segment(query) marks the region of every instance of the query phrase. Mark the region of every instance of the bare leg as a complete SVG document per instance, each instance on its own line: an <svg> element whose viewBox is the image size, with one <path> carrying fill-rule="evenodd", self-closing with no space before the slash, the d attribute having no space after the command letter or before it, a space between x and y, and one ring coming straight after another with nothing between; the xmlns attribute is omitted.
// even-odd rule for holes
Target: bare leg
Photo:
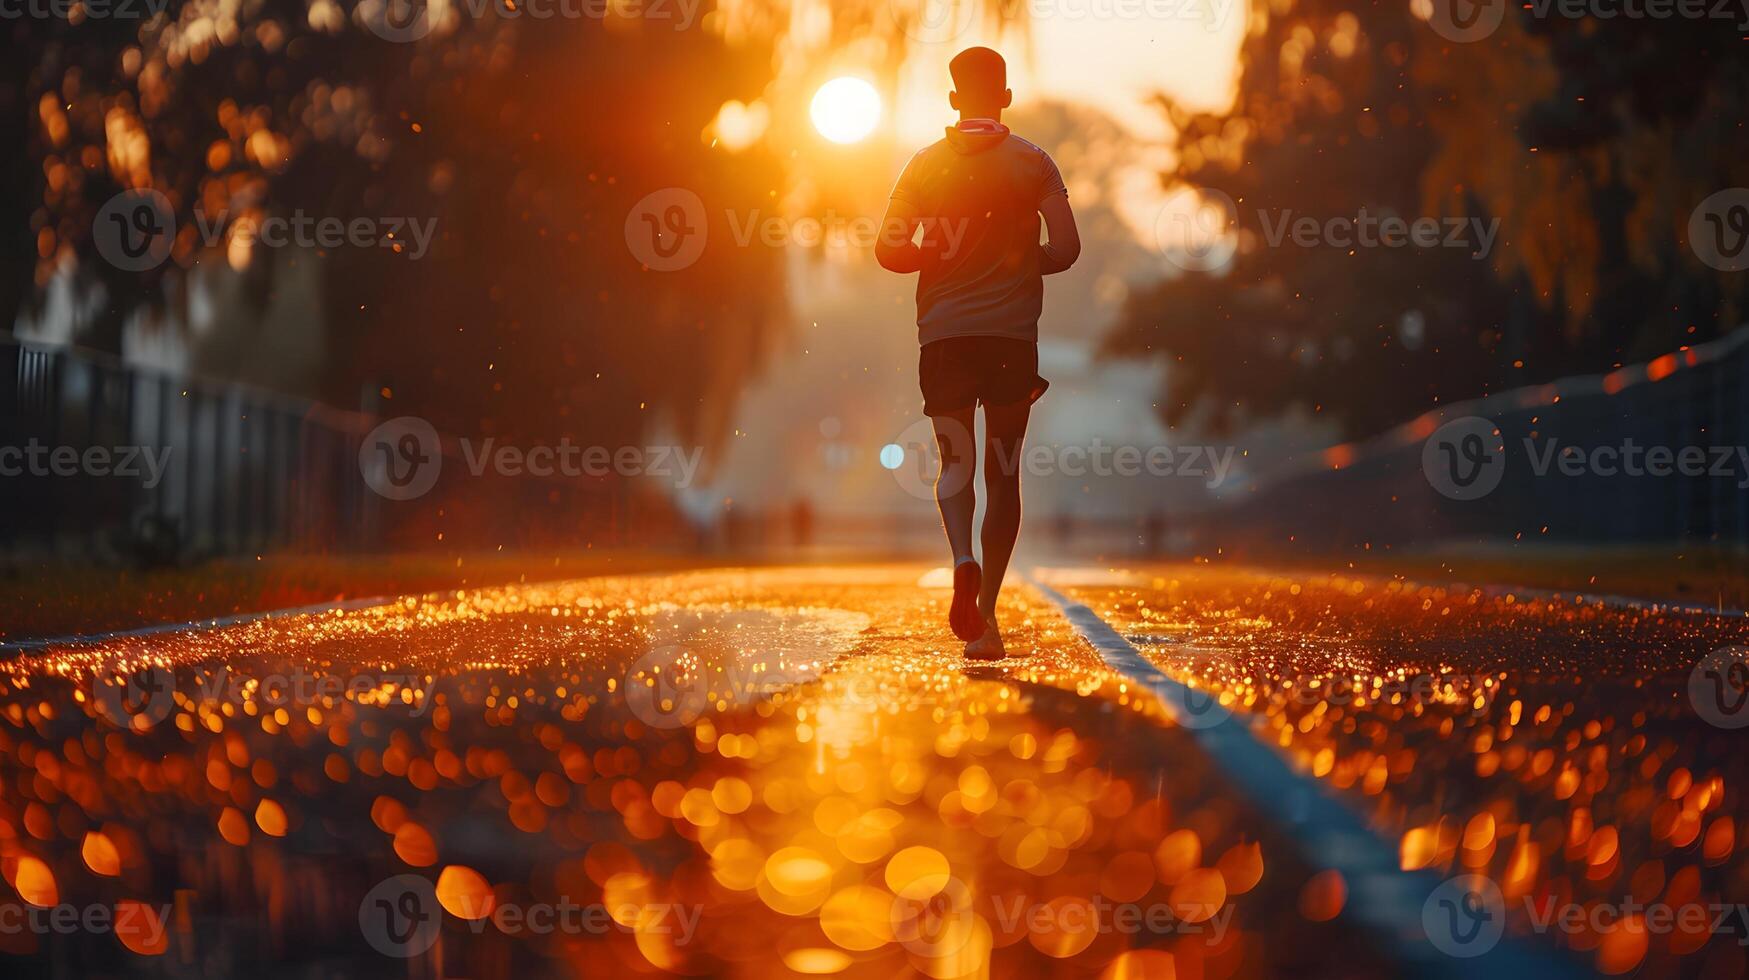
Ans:
<svg viewBox="0 0 1749 980"><path fill-rule="evenodd" d="M941 463L935 489L943 525L956 563L973 558L972 533L975 505L974 477L976 466L976 447L973 434L975 407L963 411L932 417Z"/></svg>
<svg viewBox="0 0 1749 980"><path fill-rule="evenodd" d="M986 438L984 471L987 507L981 532L983 574L978 606L987 622L995 623L996 601L1017 539L1021 517L1020 476L1024 438L1030 414L1030 403L985 407Z"/></svg>

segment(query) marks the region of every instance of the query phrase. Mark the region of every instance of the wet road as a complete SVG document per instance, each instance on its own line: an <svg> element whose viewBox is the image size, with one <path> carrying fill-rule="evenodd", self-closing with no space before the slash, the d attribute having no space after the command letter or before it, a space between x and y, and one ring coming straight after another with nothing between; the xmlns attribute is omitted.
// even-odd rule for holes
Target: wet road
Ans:
<svg viewBox="0 0 1749 980"><path fill-rule="evenodd" d="M691 572L485 589L28 653L0 665L1 962L22 975L505 976L697 975L1246 977L1400 975L1418 950L1461 976L1474 957L1525 949L1590 972L1741 977L1749 924L1728 917L1749 895L1749 860L1742 854L1745 729L1731 727L1742 668L1707 654L1746 639L1742 618L1624 609L1575 599L1182 566L1127 571L1040 570L1039 581L1098 615L1154 670L1220 700L1238 737L1284 761L1279 798L1239 778L1204 722L1086 640L1045 590L1012 588L1004 610L1010 659L971 665L945 628L945 575L915 566ZM1370 857L1447 890L1402 903L1420 929L1384 929L1362 913L1371 885L1343 872ZM1364 856L1281 804L1308 787L1337 801L1369 829Z"/></svg>

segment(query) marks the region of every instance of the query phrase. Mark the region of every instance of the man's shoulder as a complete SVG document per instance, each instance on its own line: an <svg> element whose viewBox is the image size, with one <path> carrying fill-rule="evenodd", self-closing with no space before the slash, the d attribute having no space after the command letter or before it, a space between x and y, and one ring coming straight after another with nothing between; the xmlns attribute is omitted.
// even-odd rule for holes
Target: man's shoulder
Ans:
<svg viewBox="0 0 1749 980"><path fill-rule="evenodd" d="M1019 152L1037 155L1046 159L1050 158L1047 151L1035 144L1011 131L1008 135L1009 146L1014 148Z"/></svg>
<svg viewBox="0 0 1749 980"><path fill-rule="evenodd" d="M915 152L912 157L912 162L922 162L941 155L941 154L954 152L946 137L934 141L922 147Z"/></svg>

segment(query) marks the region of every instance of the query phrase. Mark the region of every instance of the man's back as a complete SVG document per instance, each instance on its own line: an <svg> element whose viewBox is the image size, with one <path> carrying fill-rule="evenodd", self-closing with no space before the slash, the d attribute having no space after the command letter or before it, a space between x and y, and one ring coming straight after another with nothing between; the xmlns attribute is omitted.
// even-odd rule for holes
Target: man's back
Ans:
<svg viewBox="0 0 1749 980"><path fill-rule="evenodd" d="M1040 234L1039 204L1049 196L1067 193L1057 167L1041 149L990 120L971 119L947 130L946 137L917 153L901 175L891 197L914 206L924 223L926 261L921 269L917 292L919 343L959 336L998 336L1035 341L1043 294L1039 244Z"/></svg>
<svg viewBox="0 0 1749 980"><path fill-rule="evenodd" d="M915 154L895 185L874 250L881 267L901 274L918 272L919 386L939 450L941 470L934 489L954 563L949 625L973 659L1000 659L1006 654L997 620L997 599L1020 529L1019 462L1031 408L1050 385L1038 372L1038 319L1042 308L1043 276L1068 269L1080 252L1079 238L1063 181L1049 155L1000 125L1001 111L1013 103L1003 58L990 48L974 47L958 53L948 65L956 86L947 99L960 118L943 140ZM985 564L980 565L972 546L976 498L971 487L979 453L973 431L979 405L984 409L986 459L983 470L986 510L979 536ZM1050 240L1040 243L1041 220Z"/></svg>

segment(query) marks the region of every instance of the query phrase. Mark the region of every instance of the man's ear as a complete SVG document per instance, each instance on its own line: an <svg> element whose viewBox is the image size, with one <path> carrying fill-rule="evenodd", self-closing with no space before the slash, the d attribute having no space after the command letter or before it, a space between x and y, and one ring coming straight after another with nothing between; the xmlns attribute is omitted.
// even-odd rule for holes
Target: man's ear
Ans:
<svg viewBox="0 0 1749 980"><path fill-rule="evenodd" d="M961 108L957 91L951 89L948 94L948 100L951 108L957 111Z"/></svg>
<svg viewBox="0 0 1749 980"><path fill-rule="evenodd" d="M1009 108L1012 104L1012 89L1005 89L1001 105L1002 108Z"/></svg>

